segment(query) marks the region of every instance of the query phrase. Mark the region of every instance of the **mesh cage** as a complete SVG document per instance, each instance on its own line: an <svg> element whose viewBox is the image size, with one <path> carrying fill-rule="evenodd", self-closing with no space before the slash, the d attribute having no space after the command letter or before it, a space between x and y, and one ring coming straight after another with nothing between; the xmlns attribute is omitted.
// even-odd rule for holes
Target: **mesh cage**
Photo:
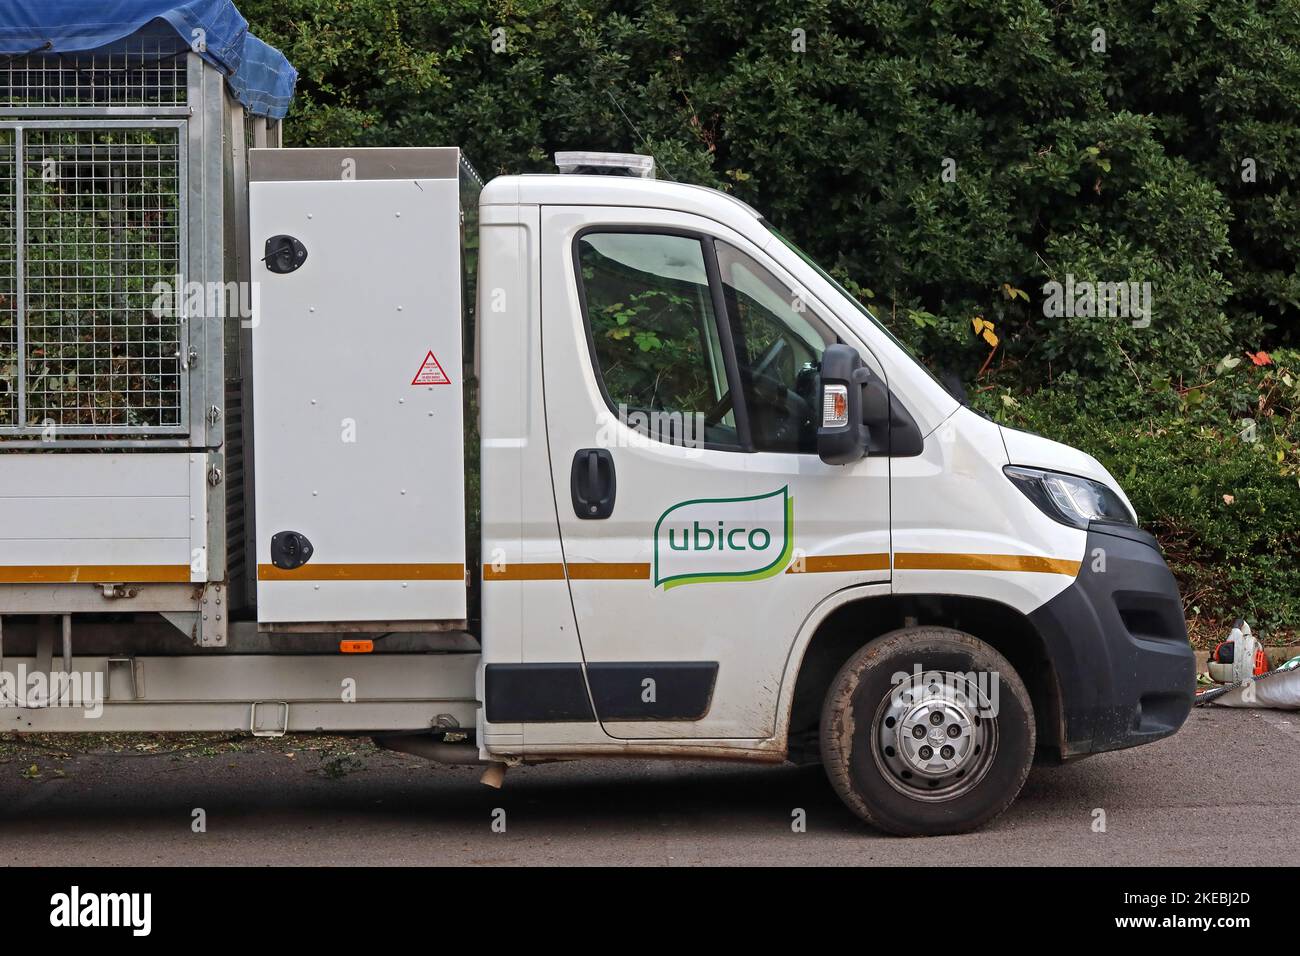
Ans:
<svg viewBox="0 0 1300 956"><path fill-rule="evenodd" d="M25 123L20 134L4 129L8 176L0 190L5 219L0 248L0 356L0 434L31 435L187 432L187 388L183 379L182 330L177 308L186 242L183 123L159 121L154 125Z"/></svg>
<svg viewBox="0 0 1300 956"><path fill-rule="evenodd" d="M157 306L159 282L171 286L181 271L179 138L177 129L129 129L110 131L95 129L29 130L24 146L24 275L26 378L26 420L28 425L161 428L182 426L179 329L175 318Z"/></svg>
<svg viewBox="0 0 1300 956"><path fill-rule="evenodd" d="M196 86L207 67L169 25L158 23L93 52L53 52L44 48L0 58L0 440L111 443L130 436L167 443L189 434L188 346L184 322L179 316L188 261L188 193L191 101L203 105Z"/></svg>
<svg viewBox="0 0 1300 956"><path fill-rule="evenodd" d="M0 107L59 109L94 107L159 107L184 106L187 101L187 48L171 30L137 34L99 50L73 53L53 53L41 51L0 58Z"/></svg>

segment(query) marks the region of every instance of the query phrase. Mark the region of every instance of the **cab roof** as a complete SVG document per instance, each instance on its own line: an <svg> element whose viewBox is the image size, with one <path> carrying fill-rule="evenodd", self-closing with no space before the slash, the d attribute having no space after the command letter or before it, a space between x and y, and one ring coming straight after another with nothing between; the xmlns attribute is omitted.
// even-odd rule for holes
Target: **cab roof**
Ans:
<svg viewBox="0 0 1300 956"><path fill-rule="evenodd" d="M738 211L756 222L763 218L756 210L731 195L707 187L626 176L561 174L534 174L497 177L487 184L480 198L480 205L504 204L639 206L669 209L716 219L733 219Z"/></svg>

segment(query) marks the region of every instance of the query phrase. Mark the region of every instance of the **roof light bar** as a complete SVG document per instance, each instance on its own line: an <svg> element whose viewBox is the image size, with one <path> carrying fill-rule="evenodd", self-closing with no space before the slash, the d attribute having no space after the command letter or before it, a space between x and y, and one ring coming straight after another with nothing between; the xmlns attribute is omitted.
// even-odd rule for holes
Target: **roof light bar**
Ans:
<svg viewBox="0 0 1300 956"><path fill-rule="evenodd" d="M652 156L637 154L582 151L558 151L553 158L561 174L607 175L617 175L648 179L655 179L655 162Z"/></svg>

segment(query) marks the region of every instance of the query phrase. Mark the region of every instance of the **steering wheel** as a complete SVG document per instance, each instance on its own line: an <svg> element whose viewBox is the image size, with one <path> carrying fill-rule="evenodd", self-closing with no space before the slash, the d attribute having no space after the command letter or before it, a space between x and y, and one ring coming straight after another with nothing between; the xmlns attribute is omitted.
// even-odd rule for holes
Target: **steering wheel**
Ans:
<svg viewBox="0 0 1300 956"><path fill-rule="evenodd" d="M774 363L789 347L787 340L780 337L768 350L758 364L752 371L754 378L766 377L769 369Z"/></svg>
<svg viewBox="0 0 1300 956"><path fill-rule="evenodd" d="M784 384L768 374L770 368L788 347L788 343L783 337L772 344L757 365L752 369L750 374L756 390L760 381L768 386L769 390L784 391ZM716 425L732 406L732 398L729 390L705 413L705 425ZM799 398L800 404L805 404Z"/></svg>

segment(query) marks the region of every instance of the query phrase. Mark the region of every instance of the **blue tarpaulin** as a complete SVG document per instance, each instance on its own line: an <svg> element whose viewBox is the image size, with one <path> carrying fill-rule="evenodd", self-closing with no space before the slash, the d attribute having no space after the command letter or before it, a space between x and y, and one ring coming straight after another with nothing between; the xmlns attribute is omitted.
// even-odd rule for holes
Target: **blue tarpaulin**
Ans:
<svg viewBox="0 0 1300 956"><path fill-rule="evenodd" d="M16 0L0 1L0 56L15 56L36 53L71 53L101 49L162 21L176 32L185 45L197 49L206 60L223 70L232 91L250 112L279 119L286 115L298 74L282 53L248 33L248 24L230 0Z"/></svg>

